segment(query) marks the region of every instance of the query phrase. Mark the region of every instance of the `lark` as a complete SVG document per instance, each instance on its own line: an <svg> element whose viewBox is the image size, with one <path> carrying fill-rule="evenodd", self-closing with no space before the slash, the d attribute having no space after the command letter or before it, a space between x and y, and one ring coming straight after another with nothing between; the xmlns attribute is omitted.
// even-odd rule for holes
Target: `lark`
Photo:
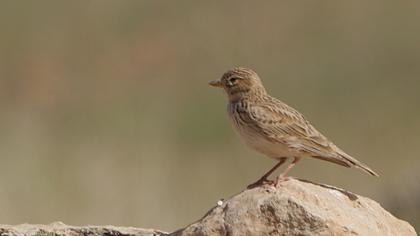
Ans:
<svg viewBox="0 0 420 236"><path fill-rule="evenodd" d="M347 154L330 141L322 134L314 128L304 116L296 110L283 102L269 95L263 85L260 78L253 70L245 68L235 68L224 73L221 79L209 82L211 86L223 88L228 96L228 113L231 121L235 129L247 146L271 158L278 160L278 163L266 173L256 182L247 187L251 187L269 183L278 186L283 181L287 179L287 174L301 159L309 157L327 161L347 167L354 167L362 170L373 176L379 175L364 164ZM285 170L279 175L275 181L269 181L268 178L275 170L285 162L289 157L294 159Z"/></svg>

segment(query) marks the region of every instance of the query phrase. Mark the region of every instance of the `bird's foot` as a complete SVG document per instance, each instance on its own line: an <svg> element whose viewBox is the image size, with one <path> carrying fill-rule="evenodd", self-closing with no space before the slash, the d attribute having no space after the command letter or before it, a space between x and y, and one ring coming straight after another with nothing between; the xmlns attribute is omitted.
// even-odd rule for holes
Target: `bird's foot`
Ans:
<svg viewBox="0 0 420 236"><path fill-rule="evenodd" d="M276 180L275 182L274 180L274 185L276 188L281 187L281 185L282 183L287 181L290 180L290 177L284 176L279 176Z"/></svg>
<svg viewBox="0 0 420 236"><path fill-rule="evenodd" d="M260 179L254 183L251 184L247 186L247 189L251 189L257 187L265 185L270 185L275 186L275 181L269 180L265 178L262 178Z"/></svg>

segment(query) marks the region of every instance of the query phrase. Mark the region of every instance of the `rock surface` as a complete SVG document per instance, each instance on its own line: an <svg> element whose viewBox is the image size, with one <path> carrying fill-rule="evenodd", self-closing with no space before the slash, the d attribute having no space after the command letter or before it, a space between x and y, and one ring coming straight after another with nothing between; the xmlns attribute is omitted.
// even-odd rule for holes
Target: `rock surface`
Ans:
<svg viewBox="0 0 420 236"><path fill-rule="evenodd" d="M82 227L68 226L60 222L58 222L48 225L35 225L25 224L13 226L4 225L0 225L0 236L77 236L81 235L86 236L157 236L166 235L168 234L157 230L149 229L142 229L130 227L101 226L90 226Z"/></svg>
<svg viewBox="0 0 420 236"><path fill-rule="evenodd" d="M291 179L282 183L281 188L267 186L246 190L209 211L201 220L173 234L177 236L194 235L370 235L393 236L400 235L407 236L416 235L414 228L404 221L398 219L383 209L379 204L372 200L331 186L317 184L302 180Z"/></svg>
<svg viewBox="0 0 420 236"><path fill-rule="evenodd" d="M10 226L0 225L0 236L51 236L55 235L64 236L74 236L78 235L89 236L157 236L169 235L173 236L200 235L222 236L263 235L368 235L394 236L398 235L409 236L416 235L414 228L407 223L394 217L373 200L330 186L308 182L303 180L290 179L289 181L283 182L280 188L276 188L269 186L263 186L243 191L210 210L202 219L182 229L172 233L167 233L151 229L141 229L128 227L100 226L75 227L57 223L49 225L25 225Z"/></svg>

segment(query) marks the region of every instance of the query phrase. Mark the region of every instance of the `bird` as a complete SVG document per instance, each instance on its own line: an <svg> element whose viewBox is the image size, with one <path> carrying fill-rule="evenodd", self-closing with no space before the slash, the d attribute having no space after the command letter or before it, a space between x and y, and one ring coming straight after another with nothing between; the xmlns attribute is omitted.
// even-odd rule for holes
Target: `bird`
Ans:
<svg viewBox="0 0 420 236"><path fill-rule="evenodd" d="M330 162L347 167L355 167L373 176L380 176L366 165L347 154L317 130L300 112L278 99L269 95L264 87L260 78L257 73L250 69L241 67L237 67L229 70L223 74L221 78L216 80L210 81L209 84L214 87L223 88L228 98L228 103L227 108L229 117L234 128L248 147L278 161L278 163L254 183L249 185L248 188L265 184L272 184L278 187L280 183L288 179L288 173L300 160L310 157ZM287 161L290 157L294 159L281 174L273 181L268 180L268 177L279 167Z"/></svg>

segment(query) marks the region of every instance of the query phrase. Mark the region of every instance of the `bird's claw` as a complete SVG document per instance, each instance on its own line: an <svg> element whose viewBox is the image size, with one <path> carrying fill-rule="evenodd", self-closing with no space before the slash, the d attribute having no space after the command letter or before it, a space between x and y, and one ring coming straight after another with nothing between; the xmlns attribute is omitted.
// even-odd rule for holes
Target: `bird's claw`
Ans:
<svg viewBox="0 0 420 236"><path fill-rule="evenodd" d="M275 182L274 180L274 186L277 188L281 186L281 183L285 182L289 180L290 180L290 178L285 176L279 176L276 180Z"/></svg>
<svg viewBox="0 0 420 236"><path fill-rule="evenodd" d="M261 179L260 179L254 183L251 184L247 186L247 189L251 189L257 187L266 185L270 185L274 186L275 185L275 181L269 180L265 178Z"/></svg>

